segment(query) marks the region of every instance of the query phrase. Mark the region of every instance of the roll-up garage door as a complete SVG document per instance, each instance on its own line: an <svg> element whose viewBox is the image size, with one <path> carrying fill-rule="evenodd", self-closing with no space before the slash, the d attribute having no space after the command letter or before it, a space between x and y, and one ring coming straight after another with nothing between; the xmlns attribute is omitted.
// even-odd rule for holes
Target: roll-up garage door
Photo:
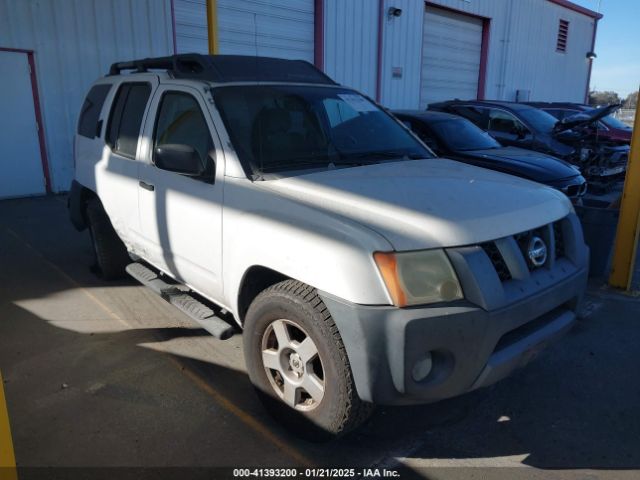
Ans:
<svg viewBox="0 0 640 480"><path fill-rule="evenodd" d="M302 59L313 63L314 57L314 0L216 0L219 49L220 54L257 55L293 59ZM175 0L176 39L178 53L193 52L208 53L206 0Z"/></svg>
<svg viewBox="0 0 640 480"><path fill-rule="evenodd" d="M482 42L482 35L483 23L481 19L433 7L426 6L424 16L422 63L420 99L422 109L429 103L457 98L462 99L473 99L477 98Z"/></svg>

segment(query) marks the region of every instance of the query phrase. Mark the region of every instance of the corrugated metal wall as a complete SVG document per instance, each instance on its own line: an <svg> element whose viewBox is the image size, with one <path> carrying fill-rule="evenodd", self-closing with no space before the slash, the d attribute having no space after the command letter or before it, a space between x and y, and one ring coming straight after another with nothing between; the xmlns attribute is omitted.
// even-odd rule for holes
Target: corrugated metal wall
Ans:
<svg viewBox="0 0 640 480"><path fill-rule="evenodd" d="M381 85L381 103L390 108L418 108L420 93L421 51L423 31L423 24L424 2L412 0L385 0L383 11L385 13L383 21L383 51ZM402 13L401 17L389 17L386 13L390 7L402 8ZM401 69L401 77L393 75L394 70Z"/></svg>
<svg viewBox="0 0 640 480"><path fill-rule="evenodd" d="M207 23L206 0L172 0L174 5L175 24L176 30L176 49L178 53L200 53L204 54L208 53L208 34Z"/></svg>
<svg viewBox="0 0 640 480"><path fill-rule="evenodd" d="M486 99L515 100L516 90L523 89L531 91L531 100L566 101L584 102L588 70L587 52L591 50L594 19L545 0L500 0L465 2L457 0L433 0L433 3L465 11L491 19L491 24L486 83ZM570 21L570 29L567 53L555 52L559 18Z"/></svg>
<svg viewBox="0 0 640 480"><path fill-rule="evenodd" d="M313 62L314 54L314 0L217 0L217 9L219 53L268 56L296 59L302 59ZM206 0L175 0L176 34L178 52L208 53Z"/></svg>
<svg viewBox="0 0 640 480"><path fill-rule="evenodd" d="M340 83L357 89L375 98L377 78L377 48L379 7L377 0L325 0L324 9L324 69L326 73Z"/></svg>
<svg viewBox="0 0 640 480"><path fill-rule="evenodd" d="M86 92L93 81L106 73L110 64L119 60L170 54L173 48L170 7L169 0L47 0L0 0L0 47L33 50L34 54L53 191L68 190L73 174L72 143L78 113Z"/></svg>
<svg viewBox="0 0 640 480"><path fill-rule="evenodd" d="M517 89L530 90L532 100L560 100L580 102L584 100L588 70L586 54L591 48L594 19L545 0L480 0L469 2L458 0L432 0L430 4L441 5L491 19L485 97L489 99L515 100ZM373 95L376 89L378 21L379 2L375 0L325 0L325 70L338 81ZM381 103L392 108L419 108L424 4L421 0L383 0L383 49L381 73ZM559 18L570 20L569 48L565 54L555 52L555 45ZM389 18L387 14L389 7L402 8L402 16Z"/></svg>

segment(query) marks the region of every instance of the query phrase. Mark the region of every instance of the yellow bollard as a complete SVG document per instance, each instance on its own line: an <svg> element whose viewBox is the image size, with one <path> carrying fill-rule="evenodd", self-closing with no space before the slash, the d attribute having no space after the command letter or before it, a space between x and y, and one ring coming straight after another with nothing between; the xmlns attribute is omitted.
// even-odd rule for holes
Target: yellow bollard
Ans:
<svg viewBox="0 0 640 480"><path fill-rule="evenodd" d="M17 480L17 475L16 466L9 419L4 393L3 382L1 372L0 375L0 480Z"/></svg>
<svg viewBox="0 0 640 480"><path fill-rule="evenodd" d="M208 40L208 44L209 54L213 55L218 53L218 33L217 10L217 0L206 0L207 16Z"/></svg>
<svg viewBox="0 0 640 480"><path fill-rule="evenodd" d="M620 213L614 248L612 267L609 279L609 285L613 287L630 290L633 277L637 246L640 233L640 108L637 107L635 116L631 147L620 208Z"/></svg>

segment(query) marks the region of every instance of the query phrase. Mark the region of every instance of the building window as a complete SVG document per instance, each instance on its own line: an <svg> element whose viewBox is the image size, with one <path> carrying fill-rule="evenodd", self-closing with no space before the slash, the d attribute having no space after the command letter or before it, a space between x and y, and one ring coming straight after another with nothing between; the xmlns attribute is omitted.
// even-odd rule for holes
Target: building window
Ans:
<svg viewBox="0 0 640 480"><path fill-rule="evenodd" d="M569 29L569 21L561 19L560 18L559 23L557 38L556 49L557 52L565 53L567 48L568 37Z"/></svg>

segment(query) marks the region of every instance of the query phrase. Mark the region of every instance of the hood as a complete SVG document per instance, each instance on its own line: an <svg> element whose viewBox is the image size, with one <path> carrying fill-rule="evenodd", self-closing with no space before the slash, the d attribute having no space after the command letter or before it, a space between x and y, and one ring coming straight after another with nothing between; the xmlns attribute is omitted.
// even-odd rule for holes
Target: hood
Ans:
<svg viewBox="0 0 640 480"><path fill-rule="evenodd" d="M539 182L551 182L576 176L581 173L569 163L563 160L537 152L514 147L506 147L501 148L460 152L462 154L483 161L490 169L493 163L496 169L515 175L520 176Z"/></svg>
<svg viewBox="0 0 640 480"><path fill-rule="evenodd" d="M564 118L556 123L554 130L558 132L571 129L580 126L585 126L600 120L621 108L622 104L614 104L603 107L579 112Z"/></svg>
<svg viewBox="0 0 640 480"><path fill-rule="evenodd" d="M522 232L557 220L567 215L572 207L568 199L562 194L548 187L511 176L445 159L444 158L381 163L363 167L336 169L256 183L255 185L314 208L335 213L364 225L383 236L398 250L407 250L472 245Z"/></svg>

